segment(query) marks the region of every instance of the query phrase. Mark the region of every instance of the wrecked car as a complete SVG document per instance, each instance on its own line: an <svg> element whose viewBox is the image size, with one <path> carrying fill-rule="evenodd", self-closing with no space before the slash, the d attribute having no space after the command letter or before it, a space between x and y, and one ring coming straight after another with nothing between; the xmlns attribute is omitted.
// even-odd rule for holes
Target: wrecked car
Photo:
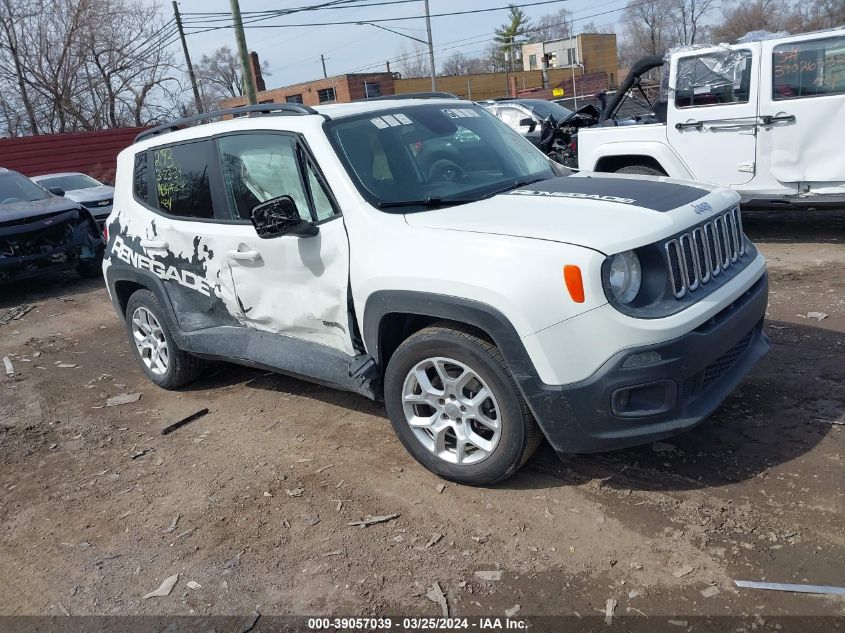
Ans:
<svg viewBox="0 0 845 633"><path fill-rule="evenodd" d="M471 101L418 96L309 107L299 104L268 104L203 114L145 131L118 156L114 210L106 223L108 246L102 267L114 308L124 322L134 356L149 380L165 389L177 389L197 379L207 359L224 360L292 375L384 402L395 433L414 459L444 478L467 484L490 484L514 474L545 436L558 453L603 451L665 438L699 424L719 405L769 349L763 326L768 291L765 260L743 232L737 194L729 189L662 178L573 173L551 161L521 135ZM352 438L383 431L375 421L371 429L356 429ZM368 450L364 442L347 450Z"/></svg>
<svg viewBox="0 0 845 633"><path fill-rule="evenodd" d="M73 267L83 277L94 277L100 274L104 242L102 234L91 214L77 202L52 194L17 172L0 168L0 281L18 281L40 274Z"/></svg>
<svg viewBox="0 0 845 633"><path fill-rule="evenodd" d="M78 202L91 212L98 224L102 226L111 211L114 192L113 187L102 183L87 174L76 172L67 172L41 175L32 177L31 180L51 192Z"/></svg>
<svg viewBox="0 0 845 633"><path fill-rule="evenodd" d="M840 150L845 128L845 28L792 36L750 38L738 44L678 49L665 56L646 58L636 65L619 91L608 101L598 125L578 132L578 167L591 171L660 175L711 182L736 190L745 202L761 205L834 206L845 204L845 154ZM616 114L626 99L637 95L641 77L651 69L663 66L663 80L659 97L649 104L653 112L633 119ZM644 91L639 97L649 100Z"/></svg>

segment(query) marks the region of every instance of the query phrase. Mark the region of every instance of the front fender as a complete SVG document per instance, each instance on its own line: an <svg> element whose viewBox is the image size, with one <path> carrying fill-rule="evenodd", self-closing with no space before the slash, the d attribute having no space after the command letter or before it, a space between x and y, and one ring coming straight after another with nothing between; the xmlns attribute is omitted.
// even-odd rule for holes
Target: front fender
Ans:
<svg viewBox="0 0 845 633"><path fill-rule="evenodd" d="M596 167L602 159L607 158L630 156L635 157L641 156L653 159L659 163L669 177L686 180L694 179L693 175L679 156L668 144L656 141L630 141L624 140L597 144L592 148L579 147L579 165L583 170L596 171Z"/></svg>

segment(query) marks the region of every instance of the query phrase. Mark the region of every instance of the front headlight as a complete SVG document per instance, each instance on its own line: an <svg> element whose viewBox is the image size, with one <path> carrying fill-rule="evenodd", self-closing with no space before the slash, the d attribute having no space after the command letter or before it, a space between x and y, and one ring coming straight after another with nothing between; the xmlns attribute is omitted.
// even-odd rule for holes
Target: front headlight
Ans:
<svg viewBox="0 0 845 633"><path fill-rule="evenodd" d="M640 261L635 251L627 251L613 256L611 260L609 271L609 285L616 300L623 304L629 304L634 300L639 292L642 281L642 269Z"/></svg>

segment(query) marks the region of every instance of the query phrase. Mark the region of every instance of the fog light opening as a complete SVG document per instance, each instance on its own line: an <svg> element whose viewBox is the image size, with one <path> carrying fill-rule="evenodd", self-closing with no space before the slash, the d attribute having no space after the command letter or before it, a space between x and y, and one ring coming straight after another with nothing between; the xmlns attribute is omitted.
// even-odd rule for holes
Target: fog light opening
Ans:
<svg viewBox="0 0 845 633"><path fill-rule="evenodd" d="M656 382L621 388L613 392L611 399L612 410L615 415L622 417L642 417L658 415L668 412L675 407L677 396L677 383L672 380L664 380Z"/></svg>

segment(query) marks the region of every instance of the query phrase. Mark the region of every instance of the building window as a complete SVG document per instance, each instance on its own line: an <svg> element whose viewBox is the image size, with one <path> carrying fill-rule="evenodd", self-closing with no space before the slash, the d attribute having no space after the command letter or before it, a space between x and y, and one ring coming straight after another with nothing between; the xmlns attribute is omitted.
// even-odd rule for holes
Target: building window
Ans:
<svg viewBox="0 0 845 633"><path fill-rule="evenodd" d="M537 58L536 54L531 54L533 55L529 55L529 70L533 70L537 69Z"/></svg>
<svg viewBox="0 0 845 633"><path fill-rule="evenodd" d="M327 88L318 90L318 99L320 103L332 102L336 100L335 90L332 86L331 88Z"/></svg>
<svg viewBox="0 0 845 633"><path fill-rule="evenodd" d="M292 94L294 95L289 95L285 97L286 104L287 103L303 104L303 99L302 94Z"/></svg>
<svg viewBox="0 0 845 633"><path fill-rule="evenodd" d="M364 86L365 98L378 97L382 95L381 86L379 82L372 83L364 82Z"/></svg>

